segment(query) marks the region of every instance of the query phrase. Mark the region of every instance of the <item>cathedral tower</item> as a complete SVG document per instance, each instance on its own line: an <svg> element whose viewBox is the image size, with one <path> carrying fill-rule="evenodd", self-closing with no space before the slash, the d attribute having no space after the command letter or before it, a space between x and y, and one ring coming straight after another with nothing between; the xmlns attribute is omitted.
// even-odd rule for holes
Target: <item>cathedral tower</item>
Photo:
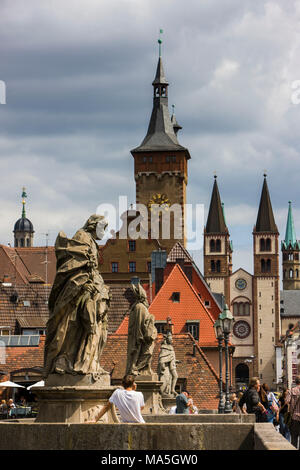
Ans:
<svg viewBox="0 0 300 470"><path fill-rule="evenodd" d="M256 224L253 231L254 268L253 285L253 324L255 351L255 367L256 373L262 382L266 382L271 388L276 376L276 363L275 346L279 339L280 333L280 323L279 304L280 300L279 281L279 248L278 239L279 235L272 208L267 182L266 175L264 175L264 179L260 202Z"/></svg>
<svg viewBox="0 0 300 470"><path fill-rule="evenodd" d="M292 211L291 201L289 201L289 205L287 221L285 239L281 244L282 256L283 280L283 290L300 290L300 261L299 259L300 245L296 237L296 235Z"/></svg>
<svg viewBox="0 0 300 470"><path fill-rule="evenodd" d="M25 203L26 205L25 199L27 195L23 187L22 196L22 215L20 219L18 219L14 226L14 247L33 247L33 237L34 231L33 226L30 220L26 218Z"/></svg>
<svg viewBox="0 0 300 470"><path fill-rule="evenodd" d="M176 120L174 112L171 120L168 107L168 83L164 71L161 55L159 55L155 78L152 83L153 89L153 107L147 133L141 145L131 151L134 161L134 170L136 185L136 203L145 205L149 210L149 237L151 226L151 212L158 211L160 219L160 232L154 238L158 239L162 247L169 252L177 240L185 246L186 242L185 206L186 200L187 168L190 157L188 149L180 145L177 138L177 133L180 128ZM171 224L170 237L169 240L162 236L161 223L164 216L169 217L170 213ZM174 232L174 221L175 213L172 209L173 204L177 206L181 215L176 218L181 234Z"/></svg>
<svg viewBox="0 0 300 470"><path fill-rule="evenodd" d="M214 184L212 194L207 221L204 231L204 276L210 287L213 292L225 294L226 304L230 306L230 276L232 273L232 246L228 229L226 223L223 204L221 202L217 181L217 177L215 176Z"/></svg>

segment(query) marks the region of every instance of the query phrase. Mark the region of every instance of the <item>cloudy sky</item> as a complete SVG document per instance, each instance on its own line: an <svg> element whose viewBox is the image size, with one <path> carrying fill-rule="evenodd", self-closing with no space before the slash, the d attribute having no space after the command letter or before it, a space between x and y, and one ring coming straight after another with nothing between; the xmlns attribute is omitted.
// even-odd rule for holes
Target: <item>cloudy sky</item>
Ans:
<svg viewBox="0 0 300 470"><path fill-rule="evenodd" d="M165 72L169 82L169 104L176 104L176 118L183 128L179 136L180 145L188 147L192 158L189 163L188 203L203 203L207 214L215 171L218 176L218 182L234 247L234 270L241 266L252 272L252 231L256 218L264 174L266 170L276 220L282 239L285 231L288 201L292 199L297 233L300 239L300 196L299 192L300 146L299 124L300 118L297 89L300 72L300 1L203 0L44 0L0 0L0 79L6 83L6 104L0 105L0 169L1 175L0 198L0 243L6 244L13 241L12 231L14 223L21 214L21 192L24 185L27 190L27 215L35 225L35 245L45 245L45 233L49 232L49 243L53 244L58 231L62 229L70 236L102 202L117 204L119 195L127 195L129 203L134 202L135 194L131 149L139 145L145 136L152 107L152 86L158 55L157 41L159 29L163 29L163 57ZM202 253L198 251L193 254L202 268Z"/></svg>

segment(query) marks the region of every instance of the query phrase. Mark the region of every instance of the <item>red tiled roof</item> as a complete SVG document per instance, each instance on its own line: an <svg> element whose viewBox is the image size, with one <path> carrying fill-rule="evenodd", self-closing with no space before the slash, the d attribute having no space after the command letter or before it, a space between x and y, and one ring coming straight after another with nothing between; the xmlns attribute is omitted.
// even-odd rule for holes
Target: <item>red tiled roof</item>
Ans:
<svg viewBox="0 0 300 470"><path fill-rule="evenodd" d="M177 334L186 332L186 322L189 320L200 320L199 333L199 345L205 347L217 347L218 345L213 328L214 320L210 313L203 304L197 293L182 270L179 265L175 265L151 304L149 308L150 313L154 315L156 322L167 320L168 317L171 317L174 327L173 332ZM127 334L128 328L128 316L126 316L116 332L118 334ZM180 292L180 302L172 302L172 296L173 292Z"/></svg>
<svg viewBox="0 0 300 470"><path fill-rule="evenodd" d="M5 286L0 283L0 327L10 327L13 333L15 331L17 326L16 321L19 320L19 325L22 327L28 327L45 326L49 316L48 305L47 301L51 290L51 286L43 284L22 284L15 286ZM12 297L17 293L17 298Z"/></svg>
<svg viewBox="0 0 300 470"><path fill-rule="evenodd" d="M55 249L53 246L47 247L32 247L16 248L0 245L0 280L5 280L5 276L9 278L11 282L18 284L25 284L31 282L46 282L46 276L47 278L47 283L53 284L56 271L56 262ZM47 276L46 273L46 254L47 256Z"/></svg>
<svg viewBox="0 0 300 470"><path fill-rule="evenodd" d="M5 349L6 358L5 359L5 364L1 364L0 368L2 373L3 371L6 375L4 376L0 376L1 381L0 383L6 380L10 380L11 373L17 370L22 369L42 368L44 360L44 352L45 336L40 336L40 341L38 346L27 346L13 347L7 346Z"/></svg>

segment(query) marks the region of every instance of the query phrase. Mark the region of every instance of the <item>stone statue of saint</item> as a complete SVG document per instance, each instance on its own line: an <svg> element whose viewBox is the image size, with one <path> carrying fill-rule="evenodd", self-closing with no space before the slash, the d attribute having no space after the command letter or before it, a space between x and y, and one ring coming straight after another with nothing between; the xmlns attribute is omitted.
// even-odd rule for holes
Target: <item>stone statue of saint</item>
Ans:
<svg viewBox="0 0 300 470"><path fill-rule="evenodd" d="M103 216L94 214L88 219L83 228L79 229L71 239L67 238L64 232L59 232L56 240L55 247L57 262L57 270L56 275L49 299L49 308L50 314L47 326L44 360L44 376L46 377L50 374L84 374L91 373L98 374L107 374L100 366L100 358L107 339L107 314L110 304L110 296L109 289L104 283L98 269L98 246L95 240L103 238L108 223Z"/></svg>
<svg viewBox="0 0 300 470"><path fill-rule="evenodd" d="M172 345L172 335L169 331L164 337L164 339L161 345L161 348L158 360L158 372L159 380L163 382L160 390L162 397L176 397L177 393L176 394L175 388L178 377L176 369L176 363L181 362L176 360L175 353L174 349Z"/></svg>
<svg viewBox="0 0 300 470"><path fill-rule="evenodd" d="M134 302L130 310L129 317L128 336L127 357L126 374L141 375L152 375L151 364L152 356L155 343L154 342L157 336L157 331L154 324L155 320L154 316L148 312L149 305L147 300L147 296L145 291L140 284L136 285L132 284L131 288L134 294Z"/></svg>

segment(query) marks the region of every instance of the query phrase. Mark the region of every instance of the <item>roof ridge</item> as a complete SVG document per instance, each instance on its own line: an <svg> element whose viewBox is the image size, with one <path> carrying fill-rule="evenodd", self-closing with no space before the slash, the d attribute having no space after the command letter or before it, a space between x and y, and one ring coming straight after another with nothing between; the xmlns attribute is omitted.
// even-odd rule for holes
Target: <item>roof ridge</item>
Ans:
<svg viewBox="0 0 300 470"><path fill-rule="evenodd" d="M170 281L171 277L175 273L176 269L179 269L179 271L183 276L194 295L197 300L198 300L200 304L204 309L212 323L214 324L214 320L211 315L210 313L205 306L197 293L187 277L181 268L178 264L175 264L175 265L172 269L169 275L166 279L162 286L149 307L149 311L153 308L153 304L155 307L155 301L157 304L157 299L159 298L160 294L165 287Z"/></svg>

